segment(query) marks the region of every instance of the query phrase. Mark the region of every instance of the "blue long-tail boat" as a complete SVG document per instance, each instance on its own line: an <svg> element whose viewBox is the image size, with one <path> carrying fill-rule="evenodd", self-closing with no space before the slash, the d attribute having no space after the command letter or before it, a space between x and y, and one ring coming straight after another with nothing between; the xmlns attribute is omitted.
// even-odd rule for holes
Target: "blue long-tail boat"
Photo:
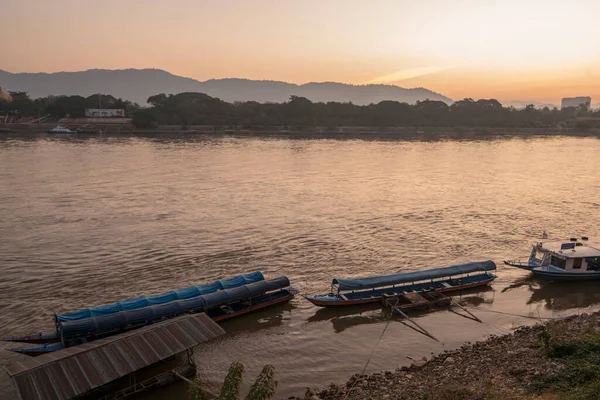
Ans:
<svg viewBox="0 0 600 400"><path fill-rule="evenodd" d="M33 343L43 345L36 347L9 349L16 352L31 355L43 354L136 328L187 313L205 312L216 322L242 315L266 307L288 301L298 292L291 288L288 278L284 276L266 281L262 273L256 272L216 282L176 290L160 295L144 297L120 302L105 306L91 308L54 316L56 327L55 332L44 332L34 335L3 339L7 341Z"/></svg>
<svg viewBox="0 0 600 400"><path fill-rule="evenodd" d="M481 262L477 262L441 268L352 279L333 279L330 294L303 296L313 304L322 307L332 307L349 306L370 303L379 302L384 294L392 296L408 292L419 292L435 290L439 292L447 292L471 288L486 285L492 282L496 277L492 272L496 270L496 265L492 260Z"/></svg>

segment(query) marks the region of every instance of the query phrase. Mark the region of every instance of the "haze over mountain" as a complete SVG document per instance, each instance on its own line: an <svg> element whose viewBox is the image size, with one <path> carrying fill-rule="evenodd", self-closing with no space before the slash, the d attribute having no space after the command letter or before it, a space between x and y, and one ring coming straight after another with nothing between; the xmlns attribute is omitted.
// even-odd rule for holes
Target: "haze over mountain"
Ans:
<svg viewBox="0 0 600 400"><path fill-rule="evenodd" d="M452 99L424 88L408 89L392 85L352 85L332 82L310 83L299 85L284 82L241 79L213 79L203 82L175 75L159 69L136 69L114 70L94 69L79 72L37 73L11 73L0 70L0 87L7 91L25 91L35 98L50 95L78 95L87 96L98 93L108 94L145 105L149 96L162 93L173 94L184 92L200 92L230 102L238 101L279 102L287 101L291 95L306 97L314 102L351 102L358 105L377 103L384 100L392 100L414 104L420 100L439 100L451 105Z"/></svg>

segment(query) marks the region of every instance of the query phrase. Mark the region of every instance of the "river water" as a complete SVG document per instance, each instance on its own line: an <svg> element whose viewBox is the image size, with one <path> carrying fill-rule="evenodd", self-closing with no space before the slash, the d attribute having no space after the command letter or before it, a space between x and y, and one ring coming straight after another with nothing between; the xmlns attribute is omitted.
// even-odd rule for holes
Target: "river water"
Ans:
<svg viewBox="0 0 600 400"><path fill-rule="evenodd" d="M431 340L384 314L378 306L338 311L318 309L299 296L286 305L270 308L222 324L227 334L197 351L198 366L211 388L223 378L230 363L237 359L245 363L248 384L266 362L274 364L279 382L278 398L303 394L306 388L344 382L355 372L394 369L416 359L494 334L507 333L519 325L600 308L598 284L544 284L531 279L527 272L502 266L503 259L527 256L530 246L546 231L550 237L563 238L585 235L600 238L600 140L589 138L506 138L471 141L413 141L305 140L220 137L87 138L42 136L0 140L0 337L52 328L52 314L165 291L259 269L269 278L285 274L302 293L327 292L333 276L356 276L414 270L491 259L498 264L498 278L490 288L467 293L458 298L483 320L481 324L445 310L416 315L415 319L440 341ZM186 386L182 382L146 397L185 398ZM0 364L22 357L4 350L12 346L0 344ZM3 374L0 388L7 399L12 397L9 379Z"/></svg>

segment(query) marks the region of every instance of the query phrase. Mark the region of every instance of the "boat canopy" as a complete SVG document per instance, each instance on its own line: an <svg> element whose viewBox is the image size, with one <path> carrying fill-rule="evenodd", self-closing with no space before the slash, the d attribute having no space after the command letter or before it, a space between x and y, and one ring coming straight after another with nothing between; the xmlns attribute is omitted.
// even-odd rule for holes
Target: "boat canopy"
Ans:
<svg viewBox="0 0 600 400"><path fill-rule="evenodd" d="M414 282L470 273L496 270L496 265L492 260L481 262L475 262L454 266L418 271L377 276L353 279L333 279L332 284L338 285L338 290L357 290L382 287L405 283Z"/></svg>
<svg viewBox="0 0 600 400"><path fill-rule="evenodd" d="M257 282L264 281L264 275L259 271L237 276L231 278L210 283L197 285L175 290L161 294L131 299L103 306L89 308L74 312L58 315L56 317L56 323L60 322L73 321L112 314L121 311L134 310L154 305L162 304L195 297L216 292L222 290L234 288Z"/></svg>
<svg viewBox="0 0 600 400"><path fill-rule="evenodd" d="M130 329L186 313L193 313L205 311L235 302L260 296L268 292L289 287L289 281L287 277L283 276L270 280L266 280L234 288L222 290L208 294L181 300L177 300L163 304L153 305L134 310L119 311L114 313L102 316L70 321L59 322L61 338L65 340L93 335L102 336L118 330Z"/></svg>

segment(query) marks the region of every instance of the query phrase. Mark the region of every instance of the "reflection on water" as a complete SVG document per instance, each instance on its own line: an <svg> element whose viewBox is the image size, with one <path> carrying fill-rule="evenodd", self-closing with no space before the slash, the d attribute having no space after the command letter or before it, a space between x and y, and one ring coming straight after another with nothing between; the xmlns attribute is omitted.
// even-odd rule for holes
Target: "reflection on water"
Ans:
<svg viewBox="0 0 600 400"><path fill-rule="evenodd" d="M277 305L248 314L239 317L234 320L224 321L221 325L230 336L242 333L252 333L283 326L282 325L291 319L291 314L296 307L293 303L286 303Z"/></svg>
<svg viewBox="0 0 600 400"><path fill-rule="evenodd" d="M525 284L531 292L531 296L528 301L528 304L542 303L545 308L553 310L563 310L587 308L595 305L600 304L600 293L598 290L598 282L591 281L589 282L564 282L560 283L556 282L536 281L538 282L528 282Z"/></svg>
<svg viewBox="0 0 600 400"><path fill-rule="evenodd" d="M35 138L20 139L2 136L0 146L0 337L52 328L52 314L175 289L259 269L267 276L286 275L303 294L327 293L332 277L362 276L445 266L492 258L499 265L498 278L487 291L463 294L455 299L472 308L484 325L443 310L417 314L414 318L441 341L436 343L398 323L390 324L377 348L373 349L388 320L381 308L331 311L317 309L299 296L288 305L264 310L222 324L229 334L203 347L198 359L209 383L221 381L231 360L243 360L249 375L256 375L265 363L274 363L280 383L278 397L303 394L305 387L343 381L353 372L361 372L371 356L368 371L387 369L409 362L407 357L417 357L510 330L519 325L600 306L593 285L551 285L527 280L530 273L500 265L503 259L525 256L544 230L552 237L586 236L600 237L596 218L600 210L600 184L593 174L600 169L600 140L588 138L543 138L458 141L292 140L196 136ZM157 398L184 393L185 384L157 394ZM0 363L16 359L0 342ZM10 382L1 377L0 392L9 393Z"/></svg>
<svg viewBox="0 0 600 400"><path fill-rule="evenodd" d="M388 317L378 302L374 304L366 304L353 307L325 308L319 308L314 315L307 319L308 322L316 322L331 321L335 332L339 333L350 327L362 324L377 323L388 319Z"/></svg>
<svg viewBox="0 0 600 400"><path fill-rule="evenodd" d="M587 308L600 304L600 294L597 281L579 282L551 282L536 279L533 274L529 274L516 280L511 284L502 289L502 293L525 288L530 294L526 304L540 304L549 310L563 310Z"/></svg>

